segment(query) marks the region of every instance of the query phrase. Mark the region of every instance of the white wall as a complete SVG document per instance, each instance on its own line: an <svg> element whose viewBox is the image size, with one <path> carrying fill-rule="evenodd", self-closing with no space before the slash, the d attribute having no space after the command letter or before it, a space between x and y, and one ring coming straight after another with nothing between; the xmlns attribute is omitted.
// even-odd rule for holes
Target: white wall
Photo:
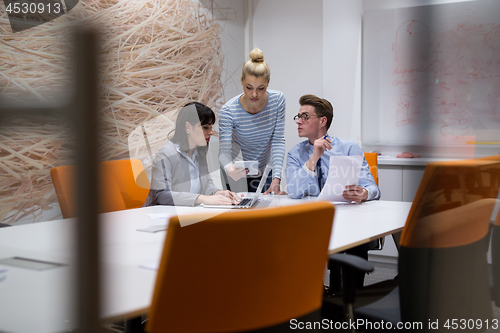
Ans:
<svg viewBox="0 0 500 333"><path fill-rule="evenodd" d="M287 151L300 141L296 134L296 126L292 119L298 110L298 99L302 94L311 93L328 99L334 107L335 119L328 133L341 138L353 140L362 146L361 119L362 106L361 102L362 16L365 11L468 1L464 0L316 0L309 1L297 0L247 0L253 3L253 12L252 47L258 47L263 50L272 72L270 88L283 91L287 99L287 117L285 130Z"/></svg>
<svg viewBox="0 0 500 333"><path fill-rule="evenodd" d="M221 78L223 85L224 92L222 98L218 101L223 104L236 95L242 92L242 87L239 79L241 74L241 68L246 58L245 49L245 34L246 6L247 0L200 0L201 3L212 13L213 17L217 19L222 28L222 32L220 36L222 52L224 56L224 66Z"/></svg>
<svg viewBox="0 0 500 333"><path fill-rule="evenodd" d="M303 140L297 136L296 125L293 120L293 116L297 114L299 109L298 99L304 94L310 93L323 96L323 48L322 25L323 17L322 13L323 1L319 0L253 0L253 47L257 47L262 50L271 70L271 76L270 89L282 91L286 98L286 115L285 128L286 148L287 152L295 145Z"/></svg>
<svg viewBox="0 0 500 333"><path fill-rule="evenodd" d="M362 49L361 45L362 39L362 21L363 13L369 10L378 10L458 2L464 2L470 0L352 0L348 1L342 0L324 0L323 5L323 25L322 29L323 39L323 97L329 100L334 107L335 118L329 133L340 138L353 140L362 146L361 119L362 110L361 97L362 67L361 69Z"/></svg>
<svg viewBox="0 0 500 333"><path fill-rule="evenodd" d="M303 139L297 137L296 126L292 119L299 109L298 99L304 94L311 93L327 99L335 106L335 118L329 133L345 139L350 139L360 142L361 138L361 19L363 11L363 5L361 0L346 1L342 0L315 1L287 0L253 0L253 46L263 50L272 72L270 88L283 91L287 99L286 142L287 151Z"/></svg>
<svg viewBox="0 0 500 333"><path fill-rule="evenodd" d="M328 134L345 139L353 140L361 145L361 25L361 20L363 12L362 0L345 1L341 0L328 0L323 2L323 97L330 101L334 107L334 120Z"/></svg>
<svg viewBox="0 0 500 333"><path fill-rule="evenodd" d="M241 68L245 59L245 28L246 12L245 8L246 4L246 0L199 0L212 14L218 21L222 28L222 32L220 36L222 52L224 56L224 69L221 76L221 80L224 86L224 92L222 97L219 101L222 105L236 95L242 93L242 87L240 82ZM213 136L211 140L207 157L209 170L214 171L211 173L215 186L222 188L219 171L218 154L218 150L219 146L218 137Z"/></svg>
<svg viewBox="0 0 500 333"><path fill-rule="evenodd" d="M221 79L224 85L224 95L220 102L224 103L237 94L242 92L242 90L239 78L241 74L241 67L245 58L244 50L245 46L244 30L245 32L245 0L199 0L213 15L218 21L222 28L221 40L222 46L222 52L224 55L224 68Z"/></svg>

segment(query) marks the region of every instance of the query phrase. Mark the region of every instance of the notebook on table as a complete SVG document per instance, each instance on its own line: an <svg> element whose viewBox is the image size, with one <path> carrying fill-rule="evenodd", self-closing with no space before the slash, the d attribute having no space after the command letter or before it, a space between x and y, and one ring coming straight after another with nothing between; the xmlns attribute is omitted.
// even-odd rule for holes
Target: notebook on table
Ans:
<svg viewBox="0 0 500 333"><path fill-rule="evenodd" d="M263 173L257 189L255 193L252 198L245 198L241 200L238 204L232 205L201 205L202 207L207 208L231 209L245 209L253 207L257 203L267 179L268 175L271 170L271 166L267 165Z"/></svg>

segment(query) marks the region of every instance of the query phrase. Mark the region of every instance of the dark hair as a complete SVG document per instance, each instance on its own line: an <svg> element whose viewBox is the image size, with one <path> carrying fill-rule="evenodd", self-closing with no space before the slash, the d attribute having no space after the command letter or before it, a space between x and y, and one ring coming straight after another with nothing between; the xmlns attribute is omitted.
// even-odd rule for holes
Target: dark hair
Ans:
<svg viewBox="0 0 500 333"><path fill-rule="evenodd" d="M181 150L185 151L189 149L188 144L188 140L186 130L186 122L188 122L192 125L199 123L203 126L204 125L214 125L216 118L214 112L208 107L198 102L192 102L188 103L178 111L176 122L176 126L173 131L169 133L169 137L172 132L175 134L169 140L180 145Z"/></svg>
<svg viewBox="0 0 500 333"><path fill-rule="evenodd" d="M299 102L301 106L308 105L313 106L317 116L321 117L325 116L327 118L326 129L328 130L332 122L334 116L333 111L333 107L329 101L325 99L320 98L314 95L308 94L309 95L304 95L300 98Z"/></svg>

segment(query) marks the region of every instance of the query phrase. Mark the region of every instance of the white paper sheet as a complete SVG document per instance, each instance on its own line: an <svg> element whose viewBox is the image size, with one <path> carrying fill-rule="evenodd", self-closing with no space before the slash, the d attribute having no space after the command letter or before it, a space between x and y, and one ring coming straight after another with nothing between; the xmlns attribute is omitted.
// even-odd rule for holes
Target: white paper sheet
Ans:
<svg viewBox="0 0 500 333"><path fill-rule="evenodd" d="M330 157L329 173L325 184L318 198L320 200L324 200L342 202L351 202L343 198L342 194L347 185L357 185L359 180L359 176L363 159L363 157L359 155L353 156L334 156Z"/></svg>
<svg viewBox="0 0 500 333"><path fill-rule="evenodd" d="M177 214L167 213L148 213L150 214L145 214L152 219L164 219L169 220L170 218L171 217L176 215Z"/></svg>

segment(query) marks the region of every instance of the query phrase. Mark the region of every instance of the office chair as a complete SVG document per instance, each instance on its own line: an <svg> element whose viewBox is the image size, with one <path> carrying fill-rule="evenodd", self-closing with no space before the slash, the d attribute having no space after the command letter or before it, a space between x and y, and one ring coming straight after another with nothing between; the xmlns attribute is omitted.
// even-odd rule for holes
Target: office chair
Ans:
<svg viewBox="0 0 500 333"><path fill-rule="evenodd" d="M129 209L142 207L143 204L149 192L149 181L140 161L141 160L117 160L113 161L100 162L100 213ZM52 168L50 172L52 180L60 206L63 218L70 218L76 216L76 207L74 203L75 197L75 187L74 183L75 173L75 166L62 166Z"/></svg>
<svg viewBox="0 0 500 333"><path fill-rule="evenodd" d="M500 307L500 201L497 201L497 205L495 207L491 217L491 247L492 269L492 297L494 302L497 307ZM500 170L492 168L493 169L487 170L491 175L491 181L498 187L500 187ZM500 155L496 155L483 158L487 160L500 161ZM496 199L500 199L500 192L499 194Z"/></svg>
<svg viewBox="0 0 500 333"><path fill-rule="evenodd" d="M369 166L369 169L373 176L376 184L379 185L378 176L378 160L377 153L369 152L363 154Z"/></svg>
<svg viewBox="0 0 500 333"><path fill-rule="evenodd" d="M377 187L379 183L378 178L378 157L377 153L372 152L363 153L369 167L369 169L374 179ZM382 250L385 242L385 237L384 237L377 239L370 242L369 246L369 250Z"/></svg>
<svg viewBox="0 0 500 333"><path fill-rule="evenodd" d="M264 209L258 209L242 212L227 212L181 228L178 217L173 217L170 221L146 328L146 332L234 332L264 329L279 329L281 323L289 328L289 319L318 314L321 306L322 284L335 208L327 202L315 202L301 205Z"/></svg>
<svg viewBox="0 0 500 333"><path fill-rule="evenodd" d="M473 318L479 320L491 319L492 315L490 289L488 279L486 255L488 248L490 219L494 208L498 203L497 196L499 188L498 183L491 175L491 170L500 170L499 160L475 159L459 161L428 163L403 230L399 259L399 287L383 297L364 306L357 307L358 300L364 301L357 294L350 299L354 302L354 317L389 322L395 326L398 322L423 322L423 331L429 330L428 322L438 320L442 325L449 319ZM458 180L460 186L453 186L451 192L442 179ZM338 259L332 256L330 260L342 264ZM343 292L354 294L353 290L343 290ZM438 332L447 329L440 325ZM350 308L353 304L345 304L346 308ZM344 262L349 259L341 258Z"/></svg>
<svg viewBox="0 0 500 333"><path fill-rule="evenodd" d="M498 205L492 217L496 214L496 218L492 219L493 224L492 225L491 246L492 268L493 281L492 290L492 297L497 307L500 307L500 215L498 211Z"/></svg>

